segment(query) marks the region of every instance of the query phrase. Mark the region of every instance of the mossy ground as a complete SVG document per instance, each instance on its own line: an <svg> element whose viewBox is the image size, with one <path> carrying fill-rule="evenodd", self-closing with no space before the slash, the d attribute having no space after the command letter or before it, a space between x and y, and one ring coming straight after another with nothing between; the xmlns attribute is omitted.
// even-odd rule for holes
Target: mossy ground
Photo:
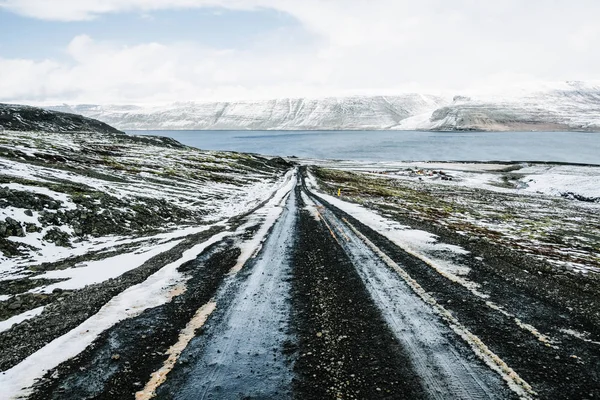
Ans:
<svg viewBox="0 0 600 400"><path fill-rule="evenodd" d="M600 272L600 217L584 204L574 201L557 197L499 192L477 188L444 185L428 182L404 180L370 175L363 173L321 168L313 168L314 173L326 190L335 195L340 188L344 199L363 204L393 218L408 218L438 225L472 238L483 239L527 253L550 263L558 268ZM504 180L508 184L519 179L519 175L509 171Z"/></svg>

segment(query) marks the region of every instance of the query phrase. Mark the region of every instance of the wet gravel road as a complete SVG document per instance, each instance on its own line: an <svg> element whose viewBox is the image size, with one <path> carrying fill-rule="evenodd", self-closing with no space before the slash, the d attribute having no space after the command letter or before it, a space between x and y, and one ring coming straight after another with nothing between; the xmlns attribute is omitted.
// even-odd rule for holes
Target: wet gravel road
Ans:
<svg viewBox="0 0 600 400"><path fill-rule="evenodd" d="M260 228L248 222L241 233L227 237L209 247L181 269L190 276L186 290L168 303L121 322L106 331L80 355L58 366L35 386L31 399L292 399L505 399L528 398L598 398L597 372L582 369L578 376L589 382L571 385L568 392L529 370L533 353L546 351L547 347L525 335L501 314L483 306L480 300L447 282L444 289L434 287L442 276L430 276L431 269L307 189L300 169L297 182L278 206L283 210L255 254L239 271L235 268L245 243ZM548 355L544 355L541 369L553 367ZM516 347L505 343L522 340Z"/></svg>

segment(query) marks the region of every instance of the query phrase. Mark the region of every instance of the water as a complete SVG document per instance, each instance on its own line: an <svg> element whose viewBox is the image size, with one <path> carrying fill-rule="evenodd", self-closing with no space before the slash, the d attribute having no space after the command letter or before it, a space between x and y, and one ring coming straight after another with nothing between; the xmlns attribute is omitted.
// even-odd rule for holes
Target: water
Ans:
<svg viewBox="0 0 600 400"><path fill-rule="evenodd" d="M564 132L427 132L405 131L129 131L128 133L168 136L188 145L207 150L225 150L256 153L267 155L294 156L303 158L340 159L367 161L545 161L600 164L600 133Z"/></svg>

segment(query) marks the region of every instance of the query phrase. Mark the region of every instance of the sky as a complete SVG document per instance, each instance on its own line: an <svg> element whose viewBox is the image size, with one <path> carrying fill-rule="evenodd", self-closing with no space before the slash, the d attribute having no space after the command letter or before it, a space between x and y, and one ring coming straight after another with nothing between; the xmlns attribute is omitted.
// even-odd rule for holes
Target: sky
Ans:
<svg viewBox="0 0 600 400"><path fill-rule="evenodd" d="M464 94L541 82L574 80L597 81L600 77L600 28L600 2L595 0L167 0L0 0L0 102L35 104L157 104L170 102L268 99L272 98L341 96L358 94L385 95L413 92L440 94Z"/></svg>

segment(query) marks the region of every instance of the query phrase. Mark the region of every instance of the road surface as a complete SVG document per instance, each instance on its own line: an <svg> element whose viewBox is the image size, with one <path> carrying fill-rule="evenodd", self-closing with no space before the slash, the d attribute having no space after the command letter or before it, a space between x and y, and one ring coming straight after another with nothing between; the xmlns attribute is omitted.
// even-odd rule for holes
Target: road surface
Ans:
<svg viewBox="0 0 600 400"><path fill-rule="evenodd" d="M431 271L430 267L332 205L307 187L302 169L276 206L281 211L249 258L242 259L266 220L245 215L235 235L227 236L205 249L196 259L184 265L189 278L185 290L168 303L112 326L81 354L55 368L34 389L30 397L36 399L92 398L97 399L295 399L505 399L549 397L560 392L560 387L530 371L532 362L519 356L519 347L529 354L544 348L544 344L520 330L503 314L485 307L485 301Z"/></svg>

